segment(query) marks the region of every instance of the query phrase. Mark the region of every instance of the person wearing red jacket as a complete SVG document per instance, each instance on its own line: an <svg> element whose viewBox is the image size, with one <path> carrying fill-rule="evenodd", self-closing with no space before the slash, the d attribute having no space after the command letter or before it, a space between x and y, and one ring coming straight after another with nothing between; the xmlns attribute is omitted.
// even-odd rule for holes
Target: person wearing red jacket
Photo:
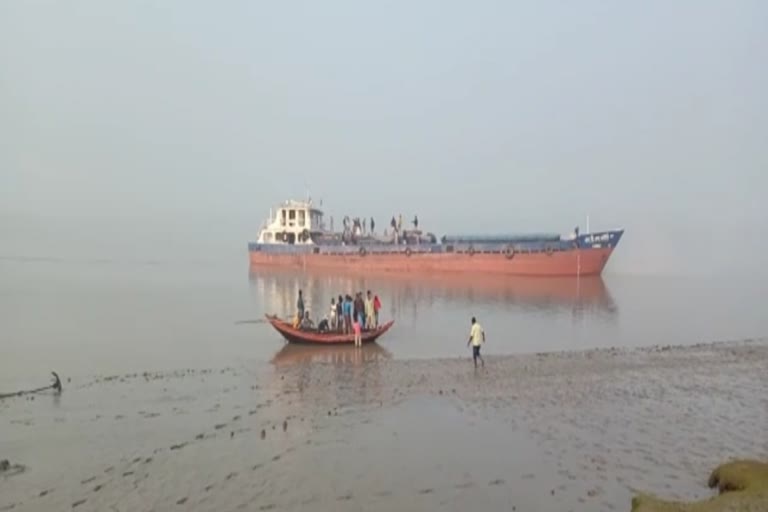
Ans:
<svg viewBox="0 0 768 512"><path fill-rule="evenodd" d="M381 302L378 296L379 295L375 295L373 300L374 318L374 323L375 327L378 327L379 323L379 311L381 308Z"/></svg>

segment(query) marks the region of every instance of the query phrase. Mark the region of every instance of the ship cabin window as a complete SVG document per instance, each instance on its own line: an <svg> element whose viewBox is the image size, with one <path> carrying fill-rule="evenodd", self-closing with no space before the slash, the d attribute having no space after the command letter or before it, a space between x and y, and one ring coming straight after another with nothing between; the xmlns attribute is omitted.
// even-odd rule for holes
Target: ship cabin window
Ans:
<svg viewBox="0 0 768 512"><path fill-rule="evenodd" d="M264 242L269 243L271 243L273 238L273 236L271 232L268 232L264 234Z"/></svg>
<svg viewBox="0 0 768 512"><path fill-rule="evenodd" d="M281 226L285 226L286 224L286 210L282 209L280 210L281 216Z"/></svg>
<svg viewBox="0 0 768 512"><path fill-rule="evenodd" d="M298 220L298 224L300 227L304 227L306 223L306 212L303 210L299 210L298 214L299 214Z"/></svg>

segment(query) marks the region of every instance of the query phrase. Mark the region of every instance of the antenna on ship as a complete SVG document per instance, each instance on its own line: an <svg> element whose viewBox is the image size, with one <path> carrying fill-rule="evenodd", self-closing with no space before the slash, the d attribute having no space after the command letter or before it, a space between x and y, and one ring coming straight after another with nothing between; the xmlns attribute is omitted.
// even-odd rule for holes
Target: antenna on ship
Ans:
<svg viewBox="0 0 768 512"><path fill-rule="evenodd" d="M590 232L589 218L589 214L587 214L586 221L586 233L589 234Z"/></svg>

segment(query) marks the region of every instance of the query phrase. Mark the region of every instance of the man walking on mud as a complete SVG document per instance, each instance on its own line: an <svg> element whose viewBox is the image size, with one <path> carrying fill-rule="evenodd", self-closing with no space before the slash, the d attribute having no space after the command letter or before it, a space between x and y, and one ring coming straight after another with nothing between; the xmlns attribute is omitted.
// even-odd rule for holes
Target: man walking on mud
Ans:
<svg viewBox="0 0 768 512"><path fill-rule="evenodd" d="M471 329L467 345L468 346L472 343L474 367L477 368L477 359L479 358L483 367L484 367L484 361L480 353L481 346L485 341L485 334L483 329L477 321L475 317L472 317L471 322Z"/></svg>

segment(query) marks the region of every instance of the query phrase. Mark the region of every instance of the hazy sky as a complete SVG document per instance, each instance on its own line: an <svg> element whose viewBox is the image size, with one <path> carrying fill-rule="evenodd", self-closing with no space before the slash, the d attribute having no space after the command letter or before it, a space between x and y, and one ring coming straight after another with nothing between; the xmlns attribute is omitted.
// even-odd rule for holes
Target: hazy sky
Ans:
<svg viewBox="0 0 768 512"><path fill-rule="evenodd" d="M123 2L3 0L0 11L0 255L94 254L101 256L172 257L242 253L273 203L310 192L332 215L375 215L383 225L392 213L419 214L422 224L440 235L450 232L568 231L590 213L593 228L624 226L628 231L611 264L612 270L630 272L717 272L762 270L768 243L768 1L502 1L282 2L168 0Z"/></svg>

